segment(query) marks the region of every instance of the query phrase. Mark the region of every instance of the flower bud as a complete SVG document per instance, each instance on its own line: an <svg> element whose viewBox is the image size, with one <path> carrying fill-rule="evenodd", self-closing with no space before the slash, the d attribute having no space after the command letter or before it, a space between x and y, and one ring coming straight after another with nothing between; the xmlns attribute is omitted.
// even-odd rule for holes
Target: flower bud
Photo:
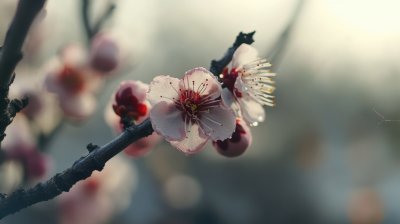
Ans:
<svg viewBox="0 0 400 224"><path fill-rule="evenodd" d="M236 123L236 127L234 132L232 135L232 137L222 141L221 140L215 141L213 141L213 145L220 154L227 157L236 157L242 155L251 144L252 142L252 136L249 128L246 123L239 119L237 119Z"/></svg>
<svg viewBox="0 0 400 224"><path fill-rule="evenodd" d="M103 34L97 36L93 39L92 43L90 55L90 64L93 69L100 72L105 73L110 72L115 69L118 65L119 61L119 50L118 46L115 41L108 36Z"/></svg>
<svg viewBox="0 0 400 224"><path fill-rule="evenodd" d="M148 87L144 84L140 82L130 81L126 81L121 83L115 95L115 98L112 106L115 113L122 118L130 118L136 121L140 118L148 114L148 105L146 105L145 100L147 89Z"/></svg>

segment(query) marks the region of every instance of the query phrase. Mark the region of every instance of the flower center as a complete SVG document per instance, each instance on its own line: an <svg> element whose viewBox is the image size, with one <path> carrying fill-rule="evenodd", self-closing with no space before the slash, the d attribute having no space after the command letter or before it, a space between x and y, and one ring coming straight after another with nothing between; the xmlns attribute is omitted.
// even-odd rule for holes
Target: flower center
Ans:
<svg viewBox="0 0 400 224"><path fill-rule="evenodd" d="M58 80L61 86L68 92L72 94L76 94L80 93L84 90L85 86L85 80L82 73L77 70L72 68L68 66L64 66L64 67L60 74L58 78Z"/></svg>
<svg viewBox="0 0 400 224"><path fill-rule="evenodd" d="M222 86L223 88L227 88L237 97L242 97L242 95L235 87L235 82L239 75L239 70L238 70L234 68L229 71L229 70L226 66L220 76L220 80L222 81Z"/></svg>

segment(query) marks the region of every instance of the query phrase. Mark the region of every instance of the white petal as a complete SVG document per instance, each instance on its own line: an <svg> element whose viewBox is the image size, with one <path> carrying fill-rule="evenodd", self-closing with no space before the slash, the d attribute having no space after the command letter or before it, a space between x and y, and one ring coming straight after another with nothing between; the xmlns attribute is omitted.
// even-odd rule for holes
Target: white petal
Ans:
<svg viewBox="0 0 400 224"><path fill-rule="evenodd" d="M224 104L229 107L234 103L234 99L235 100L233 95L231 91L227 88L223 88L221 93L221 97Z"/></svg>
<svg viewBox="0 0 400 224"><path fill-rule="evenodd" d="M200 114L200 123L205 133L211 137L213 141L220 140L224 140L230 137L234 131L236 126L236 117L232 109L221 104L219 107L210 108L209 112L204 112Z"/></svg>
<svg viewBox="0 0 400 224"><path fill-rule="evenodd" d="M200 128L197 124L194 124L190 126L192 127L188 127L188 131L186 137L179 141L170 141L171 144L179 150L187 154L191 154L196 153L202 150L208 139L202 132Z"/></svg>
<svg viewBox="0 0 400 224"><path fill-rule="evenodd" d="M260 105L257 101L247 94L243 94L241 98L237 98L238 103L239 103L242 115L244 120L249 124L253 126L256 126L259 122L263 122L265 119L265 113L264 109L261 104Z"/></svg>
<svg viewBox="0 0 400 224"><path fill-rule="evenodd" d="M162 101L172 102L172 99L178 97L179 81L179 79L168 76L158 76L153 79L149 86L149 90L147 94L147 98L150 102L153 105L161 101Z"/></svg>
<svg viewBox="0 0 400 224"><path fill-rule="evenodd" d="M160 135L165 137L167 141L177 140L182 140L185 136L185 125L182 116L182 112L177 109L174 104L170 104L166 102L160 102L153 106L150 112L150 117L154 131L155 131Z"/></svg>
<svg viewBox="0 0 400 224"><path fill-rule="evenodd" d="M201 93L199 94L203 96L207 95L211 95L215 97L212 98L216 98L220 96L222 90L221 85L213 74L206 69L201 67L199 67L190 70L186 72L183 78L179 83L179 87L182 89L188 89Z"/></svg>
<svg viewBox="0 0 400 224"><path fill-rule="evenodd" d="M242 44L236 50L232 58L232 67L240 69L241 68L246 64L255 60L258 58L258 53L256 49L250 45L246 44Z"/></svg>

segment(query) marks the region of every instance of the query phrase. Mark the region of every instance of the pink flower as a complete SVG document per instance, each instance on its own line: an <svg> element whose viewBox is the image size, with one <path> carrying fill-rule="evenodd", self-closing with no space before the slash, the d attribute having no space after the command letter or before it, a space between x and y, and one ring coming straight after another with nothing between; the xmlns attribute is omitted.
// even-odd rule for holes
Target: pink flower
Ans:
<svg viewBox="0 0 400 224"><path fill-rule="evenodd" d="M92 71L86 67L86 54L80 47L72 45L67 47L62 51L59 59L52 61L46 78L45 85L50 92L57 94L62 109L65 115L76 120L83 120L93 113L96 106L96 100L94 96L94 92L99 86L100 82L99 77L96 77Z"/></svg>
<svg viewBox="0 0 400 224"><path fill-rule="evenodd" d="M130 163L120 157L117 156L109 161L101 172L96 171L88 179L81 181L74 185L70 191L63 194L58 198L59 210L59 223L64 224L88 224L109 223L112 216L126 208L129 204L132 197L132 194L136 187L136 171Z"/></svg>
<svg viewBox="0 0 400 224"><path fill-rule="evenodd" d="M12 124L7 128L6 133L6 137L2 144L4 151L7 160L14 161L20 163L23 167L26 176L28 181L34 181L39 179L43 177L50 168L50 158L40 152L37 148L35 140L31 132L28 121L26 119L23 115L19 115L14 119Z"/></svg>
<svg viewBox="0 0 400 224"><path fill-rule="evenodd" d="M227 157L236 157L242 155L252 143L252 136L249 128L246 123L244 123L241 119L237 119L236 123L236 127L234 132L231 138L221 141L222 140L214 141L213 140L213 145L220 154Z"/></svg>
<svg viewBox="0 0 400 224"><path fill-rule="evenodd" d="M220 77L223 85L226 89L223 95L228 102L238 104L239 108L239 113L248 124L255 127L260 122L265 121L265 112L262 106L265 105L270 106L274 106L274 96L271 95L275 90L273 78L275 74L270 72L271 65L264 59L258 58L257 50L251 46L243 43L235 52L231 62L228 67L226 67Z"/></svg>
<svg viewBox="0 0 400 224"><path fill-rule="evenodd" d="M140 123L147 118L148 118L151 105L146 99L146 93L148 90L148 85L138 81L123 81L120 85L117 91L113 96L106 111L105 118L110 127L119 133L123 132L124 126L122 119L129 119L136 123ZM161 139L161 138L156 132L131 144L124 150L125 154L135 157L143 156L149 152Z"/></svg>
<svg viewBox="0 0 400 224"><path fill-rule="evenodd" d="M103 74L108 73L114 70L118 66L120 59L120 55L119 48L115 41L109 36L105 34L100 34L95 36L92 42L90 53L90 64L93 69Z"/></svg>
<svg viewBox="0 0 400 224"><path fill-rule="evenodd" d="M153 106L150 112L150 118L152 122L153 129L178 149L188 154L200 151L209 139L215 140L224 140L230 137L235 129L235 116L232 110L226 105L221 97L222 88L220 84L214 76L207 70L203 68L196 68L187 71L182 80L168 76L159 76L154 78L150 85L147 97Z"/></svg>

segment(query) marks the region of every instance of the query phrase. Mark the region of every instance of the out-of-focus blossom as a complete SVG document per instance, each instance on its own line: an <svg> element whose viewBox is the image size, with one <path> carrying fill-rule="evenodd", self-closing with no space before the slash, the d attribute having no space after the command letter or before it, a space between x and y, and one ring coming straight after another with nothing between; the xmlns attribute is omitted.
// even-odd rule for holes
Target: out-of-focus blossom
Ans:
<svg viewBox="0 0 400 224"><path fill-rule="evenodd" d="M195 153L201 150L205 144L210 138L215 141L230 138L235 129L235 116L233 111L225 103L221 96L222 89L220 84L214 76L210 72L203 68L195 68L186 72L182 80L168 76L158 76L151 82L149 91L147 96L153 107L150 112L150 117L154 130L178 149L187 154Z"/></svg>
<svg viewBox="0 0 400 224"><path fill-rule="evenodd" d="M77 224L91 224L106 223L111 219L113 215L123 210L129 205L132 195L132 194L136 187L136 171L132 165L122 158L117 156L108 162L101 172L96 171L87 179L77 183L69 192L62 194L59 198L59 216L61 224L68 224L72 223Z"/></svg>
<svg viewBox="0 0 400 224"><path fill-rule="evenodd" d="M112 128L119 133L123 132L124 126L123 119L132 121L137 124L148 118L151 106L146 99L146 93L148 90L148 85L138 81L125 81L120 84L118 89L111 99L109 105L106 110L105 117L106 121L109 125ZM162 138L155 132L149 136L142 138L131 144L124 150L125 154L135 157L144 155L150 151Z"/></svg>
<svg viewBox="0 0 400 224"><path fill-rule="evenodd" d="M167 179L164 188L164 195L169 205L174 208L181 209L185 209L190 208L194 206L199 202L201 198L202 190L200 185L197 180L192 177L185 175L179 174L181 175L175 175Z"/></svg>
<svg viewBox="0 0 400 224"><path fill-rule="evenodd" d="M120 61L120 51L119 47L114 39L109 36L109 35L101 33L101 34L96 35L92 41L91 45L90 54L90 66L101 74L107 74L116 69Z"/></svg>
<svg viewBox="0 0 400 224"><path fill-rule="evenodd" d="M6 137L2 144L4 150L6 160L10 160L15 161L21 163L24 169L25 175L28 181L33 181L42 178L46 173L50 166L50 159L39 151L36 146L35 140L32 135L30 131L29 125L24 117L20 115L16 117L11 125L7 128L6 133Z"/></svg>
<svg viewBox="0 0 400 224"><path fill-rule="evenodd" d="M83 120L93 113L96 106L96 100L94 96L94 92L100 85L101 80L86 66L87 55L83 49L78 46L70 45L62 50L59 58L53 61L49 66L45 84L48 90L56 94L59 99L61 107L67 117L78 120Z"/></svg>
<svg viewBox="0 0 400 224"><path fill-rule="evenodd" d="M225 68L220 76L225 91L223 95L226 98L227 102L238 104L240 109L239 113L248 124L255 127L260 122L265 121L265 112L262 105L274 106L274 96L271 95L275 90L273 78L275 74L270 72L271 65L264 59L258 58L257 50L251 46L243 43L235 52L229 65Z"/></svg>
<svg viewBox="0 0 400 224"><path fill-rule="evenodd" d="M251 144L252 142L252 136L249 128L246 123L241 120L242 119L237 119L236 123L236 127L234 133L233 133L231 138L223 140L213 141L213 145L220 154L227 157L236 157L242 155Z"/></svg>
<svg viewBox="0 0 400 224"><path fill-rule="evenodd" d="M350 223L355 224L369 224L382 223L384 216L384 211L382 199L380 198L378 193L374 189L368 188L362 188L364 189L359 189L352 194L350 199L348 208Z"/></svg>

